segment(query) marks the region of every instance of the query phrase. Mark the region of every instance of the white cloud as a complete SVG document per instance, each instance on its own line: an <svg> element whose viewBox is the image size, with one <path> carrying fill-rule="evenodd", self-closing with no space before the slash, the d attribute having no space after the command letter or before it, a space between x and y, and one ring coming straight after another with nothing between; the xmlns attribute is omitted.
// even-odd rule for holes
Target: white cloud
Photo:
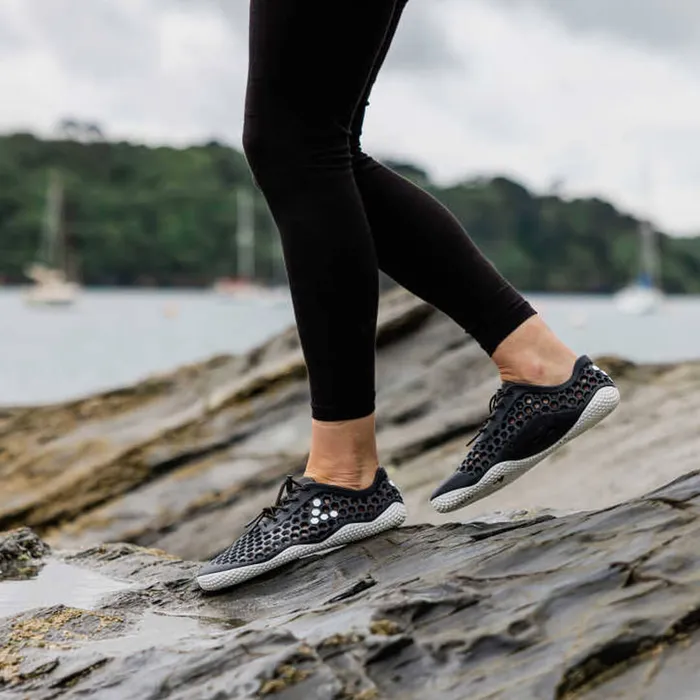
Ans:
<svg viewBox="0 0 700 700"><path fill-rule="evenodd" d="M372 100L365 132L366 147L378 154L416 160L443 181L487 173L507 173L539 190L561 176L570 194L598 194L641 214L650 213L662 227L679 231L700 229L700 207L696 205L700 171L700 73L685 59L694 44L681 45L688 9L666 3L662 10L679 21L654 20L657 0L644 0L650 17L646 25L638 13L626 25L624 12L603 14L594 22L578 0L565 12L544 0L471 0L412 0ZM246 66L244 3L213 0L196 4L142 0L93 0L80 15L70 14L71 0L0 0L0 95L4 96L0 117L0 130L31 128L46 133L63 117L71 116L100 122L109 135L150 141L180 143L217 137L239 144Z"/></svg>
<svg viewBox="0 0 700 700"><path fill-rule="evenodd" d="M366 143L378 147L395 143L402 154L428 164L440 179L449 180L471 172L509 173L540 189L562 176L570 193L603 195L641 214L655 216L663 226L674 229L700 229L700 209L697 204L698 166L700 159L700 79L674 54L648 51L634 44L623 43L602 32L570 35L557 22L539 10L521 6L506 12L490 5L449 0L442 7L452 46L461 53L466 70L461 75L451 73L408 84L396 75L379 84L368 126ZM403 116L389 125L389 113Z"/></svg>
<svg viewBox="0 0 700 700"><path fill-rule="evenodd" d="M689 53L697 51L700 38L700 4L695 0L675 0L671 3L666 0L634 0L634 4L607 0L494 0L504 8L524 7L539 8L563 22L569 30L575 33L603 33L615 37L620 37L643 46L668 49L676 52Z"/></svg>

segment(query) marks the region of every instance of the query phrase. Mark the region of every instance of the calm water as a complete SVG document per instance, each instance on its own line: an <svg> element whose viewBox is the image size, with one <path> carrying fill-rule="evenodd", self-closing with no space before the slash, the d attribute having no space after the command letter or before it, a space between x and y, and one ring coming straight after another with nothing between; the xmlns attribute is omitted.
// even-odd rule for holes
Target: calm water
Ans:
<svg viewBox="0 0 700 700"><path fill-rule="evenodd" d="M26 307L18 290L0 290L0 405L56 401L135 381L155 372L167 371L181 364L204 359L214 354L244 352L293 322L290 301L238 301L217 297L209 292L123 291L86 291L76 305L67 309ZM609 300L603 298L536 296L530 298L549 324L577 351L593 354L614 353L639 361L668 361L700 357L700 298L669 299L662 313L645 318L620 314Z"/></svg>

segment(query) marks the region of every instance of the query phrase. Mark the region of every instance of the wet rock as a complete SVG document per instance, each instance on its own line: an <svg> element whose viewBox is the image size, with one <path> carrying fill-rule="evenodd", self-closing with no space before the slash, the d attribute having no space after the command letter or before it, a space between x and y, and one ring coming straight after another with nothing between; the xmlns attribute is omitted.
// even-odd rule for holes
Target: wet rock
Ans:
<svg viewBox="0 0 700 700"><path fill-rule="evenodd" d="M0 534L0 581L11 578L24 578L34 576L42 564L42 559L51 552L49 546L45 543L33 532L27 528L22 528L16 530Z"/></svg>
<svg viewBox="0 0 700 700"><path fill-rule="evenodd" d="M641 498L601 511L510 523L425 525L403 528L318 558L308 559L219 595L202 594L191 581L197 565L132 545L106 545L75 553L55 551L48 561L120 583L124 590L108 592L89 609L63 605L23 611L0 620L0 696L4 698L132 698L136 700L208 698L416 698L438 695L448 700L502 698L565 700L619 697L640 700L692 697L700 677L696 662L700 632L700 562L695 551L700 529L700 472L692 473ZM0 598L8 591L0 582Z"/></svg>
<svg viewBox="0 0 700 700"><path fill-rule="evenodd" d="M308 559L221 596L203 595L192 582L197 563L229 544L244 524L272 501L282 475L303 469L309 434L308 391L296 334L290 330L243 357L221 357L117 391L59 405L0 410L0 529L23 528L0 535L0 698L196 699L269 697L370 700L374 698L573 698L690 699L700 683L696 654L700 580L696 552L700 498L698 413L700 409L700 363L642 367L613 357L598 359L620 382L624 404L608 421L564 448L511 487L451 516L438 516L426 505L431 490L462 460L466 442L484 418L498 378L482 351L447 319L404 293L383 298L378 337L378 432L383 462L404 492L410 515L409 526L318 559Z"/></svg>

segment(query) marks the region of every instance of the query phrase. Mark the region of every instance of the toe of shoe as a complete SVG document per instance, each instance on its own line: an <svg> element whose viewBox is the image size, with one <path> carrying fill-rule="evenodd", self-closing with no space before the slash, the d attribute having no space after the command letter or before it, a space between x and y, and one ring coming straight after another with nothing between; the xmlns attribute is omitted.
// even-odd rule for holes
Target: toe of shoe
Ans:
<svg viewBox="0 0 700 700"><path fill-rule="evenodd" d="M431 495L431 501L450 492L459 489L466 488L475 484L479 480L472 475L458 471L440 485Z"/></svg>
<svg viewBox="0 0 700 700"><path fill-rule="evenodd" d="M218 562L213 560L203 565L202 565L197 573L197 578L205 577L212 574L216 574L236 568L235 563L226 563Z"/></svg>

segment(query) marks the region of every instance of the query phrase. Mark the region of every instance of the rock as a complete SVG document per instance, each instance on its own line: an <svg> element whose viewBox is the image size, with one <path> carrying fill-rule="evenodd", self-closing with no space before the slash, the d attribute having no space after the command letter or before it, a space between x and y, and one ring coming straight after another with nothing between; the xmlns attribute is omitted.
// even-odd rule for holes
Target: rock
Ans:
<svg viewBox="0 0 700 700"><path fill-rule="evenodd" d="M320 559L309 559L221 596L205 596L191 582L198 564L228 544L245 523L272 501L282 475L302 470L308 442L309 418L305 369L294 330L287 331L245 356L216 358L124 389L52 406L0 409L0 529L21 528L0 536L0 698L94 697L124 699L263 697L371 700L375 698L556 698L694 699L700 676L695 660L700 608L697 554L700 434L700 362L661 366L636 365L619 358L596 359L620 382L624 404L609 420L567 446L510 487L451 516L438 516L426 504L431 490L463 459L465 444L483 420L499 378L485 355L449 320L403 292L383 297L378 336L378 433L383 462L405 494L411 525Z"/></svg>
<svg viewBox="0 0 700 700"><path fill-rule="evenodd" d="M187 559L205 559L228 544L241 527L273 500L282 476L301 471L306 458L309 430L308 391L296 333L291 329L243 357L220 357L116 391L58 405L0 410L0 477L4 490L0 505L0 529L30 526L54 547L71 548L123 541L160 548ZM400 290L383 297L378 336L378 434L383 462L404 492L412 523L445 523L456 516L439 516L426 504L432 489L456 467L466 453L465 444L486 416L489 398L499 383L489 360L450 320ZM700 363L645 367L614 358L599 359L621 382L623 405L605 424L578 439L520 480L516 488L506 489L461 511L457 517L474 520L521 519L536 514L558 514L613 505L641 494L695 468L700 442L695 416L700 409Z"/></svg>
<svg viewBox="0 0 700 700"><path fill-rule="evenodd" d="M184 556L206 556L225 544L229 532L248 520L272 497L282 475L300 471L305 460L309 434L308 402L305 369L295 333L289 331L243 357L221 358L124 390L66 404L14 411L0 429L0 473L5 489L0 506L0 528L29 525L57 546L83 546L104 541L127 541L158 546ZM485 405L497 382L487 360L459 329L440 320L430 307L404 294L391 294L383 300L378 335L379 366L385 388L379 396L388 463L397 463L473 429L485 417ZM466 408L459 392L471 385L481 392L481 402Z"/></svg>
<svg viewBox="0 0 700 700"><path fill-rule="evenodd" d="M15 578L34 575L41 563L41 559L50 552L50 547L28 528L22 528L5 534L0 541L0 581L9 578Z"/></svg>
<svg viewBox="0 0 700 700"><path fill-rule="evenodd" d="M275 697L281 700L403 698L421 700L432 695L447 700L500 698L572 700L693 698L700 681L697 659L700 622L700 560L695 549L700 533L700 472L694 472L639 499L594 512L505 523L408 526L319 558L307 559L221 595L203 595L191 581L197 565L151 550L124 544L103 545L72 553L39 548L46 565L37 579L16 586L56 586L49 568L61 565L70 571L71 584L62 587L66 603L0 616L0 696L4 699L86 698L143 700ZM95 577L105 582L103 598L87 608L73 604L83 585L93 590ZM17 536L0 537L0 552ZM5 600L9 584L0 582L0 601Z"/></svg>

